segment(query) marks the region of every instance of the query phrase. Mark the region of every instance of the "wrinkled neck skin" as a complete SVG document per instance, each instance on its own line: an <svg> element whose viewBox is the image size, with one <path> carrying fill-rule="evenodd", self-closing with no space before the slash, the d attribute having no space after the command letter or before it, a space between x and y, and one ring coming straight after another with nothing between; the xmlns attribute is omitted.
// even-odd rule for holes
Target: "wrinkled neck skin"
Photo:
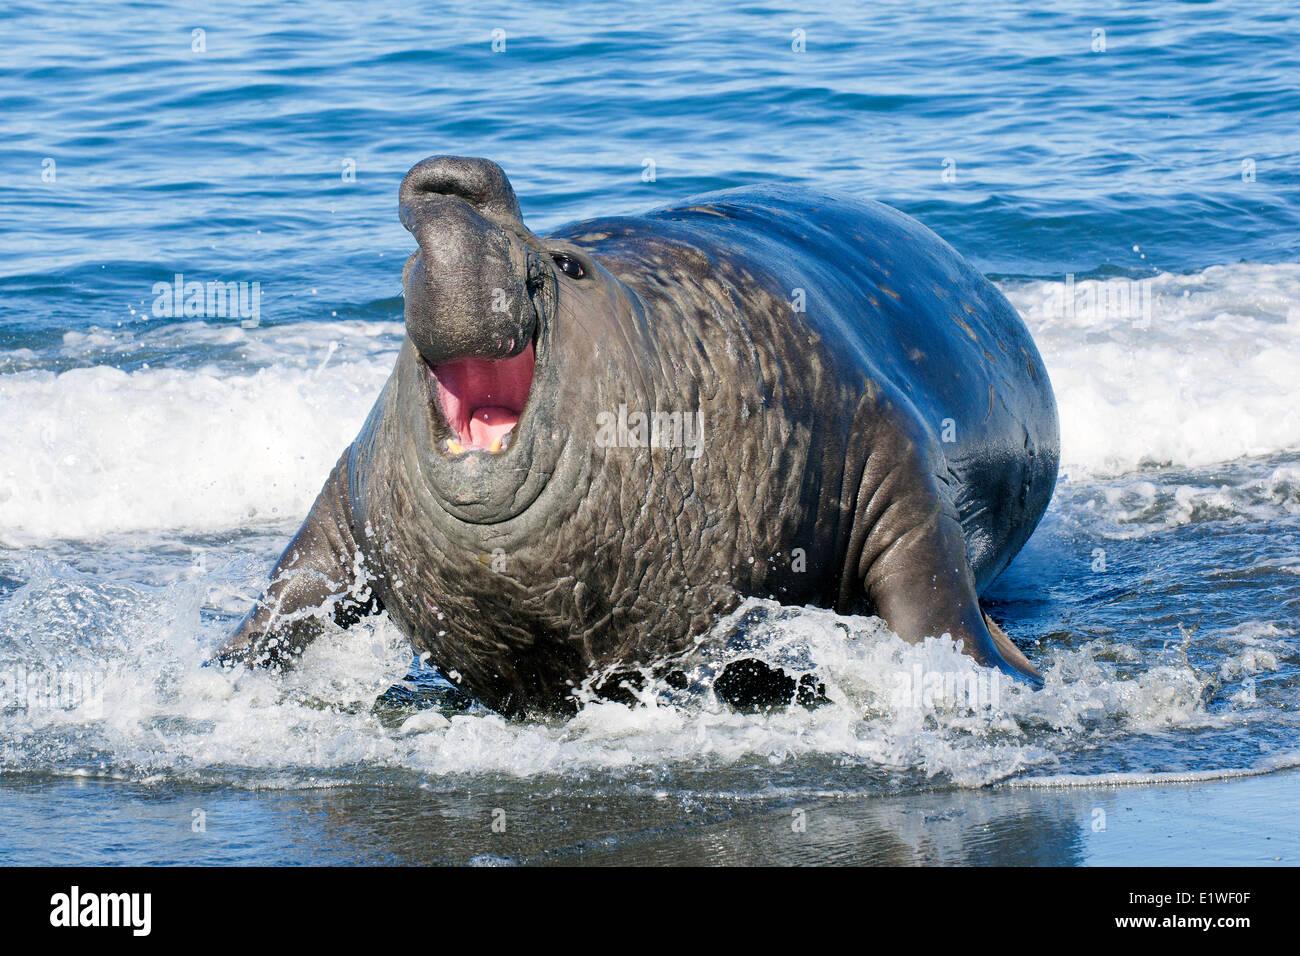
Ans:
<svg viewBox="0 0 1300 956"><path fill-rule="evenodd" d="M595 441L599 411L621 402L653 407L653 373L642 366L653 345L641 298L598 266L596 275L576 291L550 287L539 303L531 389L507 450L499 454L448 454L447 444L459 437L444 419L432 370L408 336L402 347L385 400L385 417L397 423L403 439L388 446L406 449L403 465L419 473L418 487L427 494L420 509L435 527L469 541L544 529L573 507L588 491L603 450ZM629 394L628 383L640 383L640 394Z"/></svg>

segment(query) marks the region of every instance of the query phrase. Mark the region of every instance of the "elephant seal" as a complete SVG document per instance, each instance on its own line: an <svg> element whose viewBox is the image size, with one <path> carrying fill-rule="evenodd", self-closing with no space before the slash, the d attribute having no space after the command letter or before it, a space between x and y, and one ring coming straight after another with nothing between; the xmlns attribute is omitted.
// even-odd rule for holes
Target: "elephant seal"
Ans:
<svg viewBox="0 0 1300 956"><path fill-rule="evenodd" d="M412 167L400 186L400 219L418 243L403 271L406 335L391 376L357 438L339 459L301 529L281 556L265 593L221 651L220 660L283 664L333 620L342 625L382 608L433 666L482 703L510 716L563 710L585 679L669 662L747 595L876 614L907 641L948 633L980 663L1041 683L1030 662L981 611L978 596L1024 545L1051 498L1059 459L1058 419L1048 374L1021 318L994 286L929 229L886 205L782 186L730 189L638 216L583 221L539 238L525 227L514 191L501 167L483 159L437 156Z"/></svg>

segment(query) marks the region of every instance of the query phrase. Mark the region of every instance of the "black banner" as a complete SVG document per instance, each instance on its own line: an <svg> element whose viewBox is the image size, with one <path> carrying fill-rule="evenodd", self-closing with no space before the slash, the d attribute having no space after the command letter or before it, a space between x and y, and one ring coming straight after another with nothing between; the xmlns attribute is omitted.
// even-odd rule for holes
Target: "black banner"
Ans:
<svg viewBox="0 0 1300 956"><path fill-rule="evenodd" d="M990 942L1027 931L1081 942L1098 938L1180 941L1195 934L1231 945L1259 929L1281 931L1294 920L1282 912L1294 875L1284 869L877 869L861 870L740 868L721 872L692 869L643 869L611 875L599 868L568 869L561 880L529 868L490 868L448 873L416 868L308 868L12 869L0 871L4 889L0 910L10 933L137 940L228 942L338 942L340 931L398 934L429 933L431 943L450 925L500 944L502 931L590 938L597 931L614 946L627 934L640 939L649 926L667 942L688 926L695 939L702 921L723 936L761 924L764 935L790 933L806 941L831 925L869 941L878 933L935 941Z"/></svg>

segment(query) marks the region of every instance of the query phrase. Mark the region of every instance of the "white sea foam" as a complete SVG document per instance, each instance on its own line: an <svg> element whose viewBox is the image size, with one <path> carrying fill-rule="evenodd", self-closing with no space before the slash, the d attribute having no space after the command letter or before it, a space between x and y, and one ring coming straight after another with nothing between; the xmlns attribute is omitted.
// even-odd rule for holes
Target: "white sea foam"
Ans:
<svg viewBox="0 0 1300 956"><path fill-rule="evenodd" d="M764 715L738 713L717 702L707 687L681 691L660 685L634 705L591 701L569 720L509 722L489 713L400 712L388 721L370 705L379 693L402 678L411 658L406 643L386 619L327 636L312 646L298 667L285 676L199 667L194 638L205 591L194 578L152 592L124 587L116 591L89 577L49 563L27 568L28 582L0 612L1 671L92 670L101 676L96 707L0 706L0 768L100 773L142 780L156 774L210 780L238 767L247 786L298 786L349 774L354 767L422 774L497 773L518 777L659 771L668 767L777 769L804 760L830 761L856 779L981 786L1029 771L1061 772L1063 754L1100 737L1227 727L1258 712L1246 701L1213 715L1204 707L1210 680L1172 651L1135 676L1124 676L1102 642L1052 653L1043 663L1047 686L1039 692L1005 681L995 702L939 696L917 708L898 688L918 671L966 680L987 675L945 639L907 646L877 620L752 600L710 632L700 652L715 663L738 654L813 664L829 702L810 710L798 706Z"/></svg>
<svg viewBox="0 0 1300 956"><path fill-rule="evenodd" d="M243 330L234 324L192 322L163 328L97 329L71 333L48 355L20 348L0 355L0 540L9 545L160 529L219 530L301 519L337 456L356 433L389 371L401 336L401 323L342 321ZM1073 479L1117 475L1151 462L1193 466L1300 448L1300 264L1243 264L1151 279L1151 320L1059 309L1063 283L1008 283L1004 290L1026 318L1049 367L1062 413L1063 471Z"/></svg>
<svg viewBox="0 0 1300 956"><path fill-rule="evenodd" d="M1002 782L999 786L1007 788L1051 788L1143 786L1216 782L1264 775L1300 767L1300 750L1268 756L1256 766L1192 771L1154 772L1116 772L1096 774L1063 774L1022 777Z"/></svg>
<svg viewBox="0 0 1300 956"><path fill-rule="evenodd" d="M217 530L302 518L337 457L356 434L392 366L400 324L351 322L252 330L196 324L144 335L99 330L66 334L58 358L105 363L136 355L198 354L220 345L234 349L223 361L184 367L143 367L127 372L104 363L57 372L31 368L0 376L0 446L9 450L0 461L0 544L19 545L45 539L93 538L114 532L171 528Z"/></svg>
<svg viewBox="0 0 1300 956"><path fill-rule="evenodd" d="M1064 309L1065 281L1008 283L1002 289L1023 315L1045 359L1061 408L1063 471L1074 477L1122 474L1149 463L1197 467L1247 456L1262 456L1300 446L1300 263L1218 265L1190 275L1160 274L1150 279L1151 315L1111 308L1105 295L1095 307L1083 300L1076 282L1073 311Z"/></svg>

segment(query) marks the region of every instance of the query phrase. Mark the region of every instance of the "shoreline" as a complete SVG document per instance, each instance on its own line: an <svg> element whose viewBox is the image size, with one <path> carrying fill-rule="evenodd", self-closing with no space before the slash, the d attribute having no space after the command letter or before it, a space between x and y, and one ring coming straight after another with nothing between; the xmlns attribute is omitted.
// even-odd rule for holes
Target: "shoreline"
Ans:
<svg viewBox="0 0 1300 956"><path fill-rule="evenodd" d="M1061 787L1000 785L977 790L920 791L899 795L734 797L686 790L631 794L611 787L560 789L526 780L485 781L480 792L372 785L300 790L260 790L145 784L87 778L0 781L0 826L9 838L0 858L4 865L258 864L411 865L613 864L622 865L865 865L1164 866L1295 865L1300 862L1300 823L1289 810L1300 790L1300 770L1290 769L1217 780Z"/></svg>

